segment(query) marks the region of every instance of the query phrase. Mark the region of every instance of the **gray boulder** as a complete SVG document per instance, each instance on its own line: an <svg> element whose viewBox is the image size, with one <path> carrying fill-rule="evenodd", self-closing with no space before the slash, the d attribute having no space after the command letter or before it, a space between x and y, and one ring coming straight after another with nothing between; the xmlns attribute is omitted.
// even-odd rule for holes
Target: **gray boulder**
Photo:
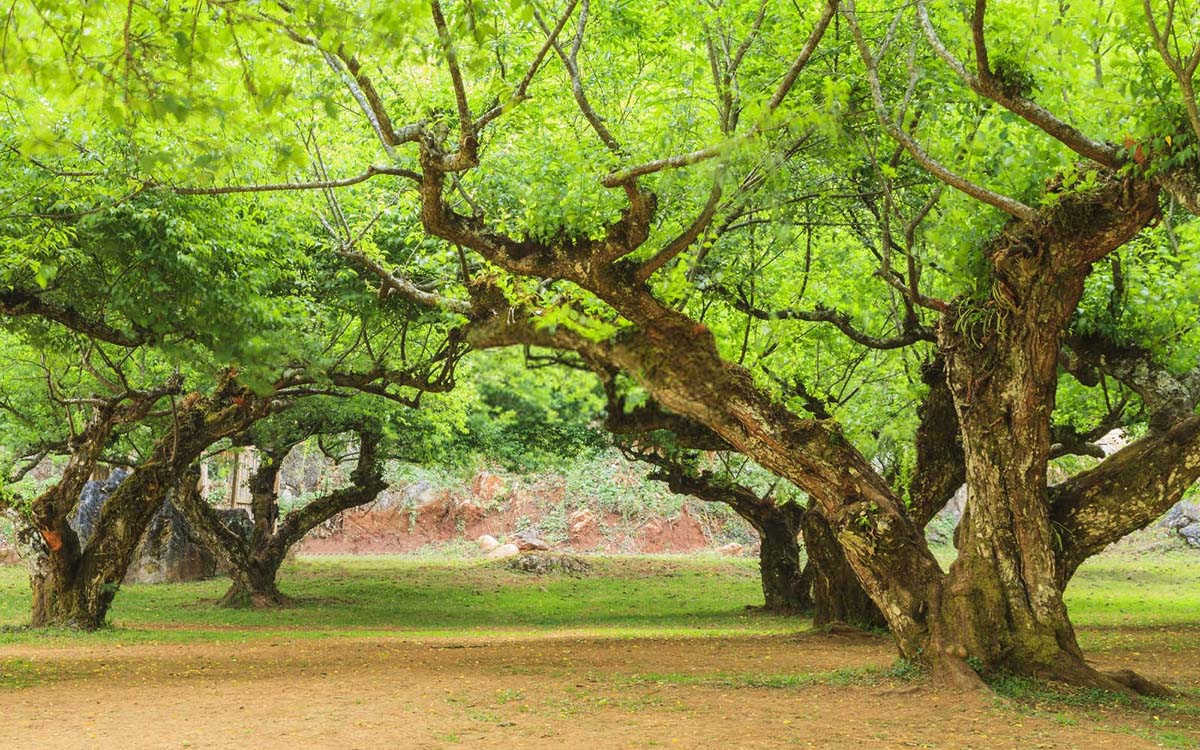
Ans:
<svg viewBox="0 0 1200 750"><path fill-rule="evenodd" d="M1168 510L1159 523L1162 527L1174 530L1179 530L1200 520L1200 505L1190 501L1181 501Z"/></svg>
<svg viewBox="0 0 1200 750"><path fill-rule="evenodd" d="M215 556L192 536L190 526L177 508L167 499L162 505L149 524L123 580L127 583L161 583L203 580L216 574L217 567Z"/></svg>
<svg viewBox="0 0 1200 750"><path fill-rule="evenodd" d="M103 480L90 480L86 482L80 494L79 501L72 516L68 518L68 523L78 536L81 546L86 544L93 534L95 525L99 518L101 508L108 497L129 474L125 469L119 468L113 470L109 477Z"/></svg>
<svg viewBox="0 0 1200 750"><path fill-rule="evenodd" d="M1200 548L1200 522L1194 522L1177 529L1177 533L1186 541L1189 546L1196 548Z"/></svg>
<svg viewBox="0 0 1200 750"><path fill-rule="evenodd" d="M160 583L202 580L218 574L218 564L214 555L195 537L188 522L168 497L152 518L137 548L124 580L128 583ZM84 485L76 511L68 521L79 537L81 545L86 545L92 535L104 503L129 473L117 468L107 480L91 480ZM219 509L223 523L248 539L254 526L246 509Z"/></svg>

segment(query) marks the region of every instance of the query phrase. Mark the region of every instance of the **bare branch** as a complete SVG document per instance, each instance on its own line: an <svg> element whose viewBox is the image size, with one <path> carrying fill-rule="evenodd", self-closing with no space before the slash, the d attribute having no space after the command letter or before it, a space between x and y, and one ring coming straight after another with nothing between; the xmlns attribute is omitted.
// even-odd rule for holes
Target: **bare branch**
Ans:
<svg viewBox="0 0 1200 750"><path fill-rule="evenodd" d="M684 231L638 268L633 275L637 283L643 283L660 268L692 245L710 224L716 212L722 193L719 182L720 176L718 173L714 178L708 201L694 221Z"/></svg>
<svg viewBox="0 0 1200 750"><path fill-rule="evenodd" d="M774 311L767 311L752 305L741 295L731 295L725 294L732 307L759 320L798 320L810 322L822 322L831 324L853 341L869 348L886 350L900 348L911 345L919 341L935 341L934 332L924 327L917 326L900 335L891 337L881 337L868 334L855 327L848 315L842 312L820 305L811 310L805 310L792 308Z"/></svg>
<svg viewBox="0 0 1200 750"><path fill-rule="evenodd" d="M69 329L94 339L129 348L137 347L147 342L150 337L141 333L130 333L120 330L101 320L90 319L73 307L56 303L42 298L39 294L18 289L0 291L0 314L13 317L34 316L59 323Z"/></svg>
<svg viewBox="0 0 1200 750"><path fill-rule="evenodd" d="M605 125L592 107L585 93L577 61L577 56L582 40L587 13L587 0L585 0L581 11L577 34L572 44L572 49L570 53L564 50L557 38L557 34L551 31L538 12L534 10L534 16L537 22L550 39L553 47L566 68L571 81L573 95L581 112L607 148L615 154L619 155L623 153L622 147Z"/></svg>
<svg viewBox="0 0 1200 750"><path fill-rule="evenodd" d="M565 11L560 18L553 30L548 34L545 42L538 52L526 73L516 88L506 104L495 106L483 114L474 124L474 128L477 134L485 126L505 111L510 109L528 98L527 90L549 50L556 42L561 31L576 7L578 0L570 0Z"/></svg>
<svg viewBox="0 0 1200 750"><path fill-rule="evenodd" d="M324 190L345 187L361 183L378 175L401 176L419 182L421 178L420 174L412 170L371 165L364 173L352 177L335 180L324 180L294 183L254 184L210 187L185 187L163 186L179 195L216 195L242 193L317 190Z"/></svg>
<svg viewBox="0 0 1200 750"><path fill-rule="evenodd" d="M1155 45L1161 57L1180 85L1190 124L1198 141L1200 141L1200 106L1197 101L1193 80L1195 72L1200 64L1200 43L1193 51L1191 57L1186 61L1172 54L1167 45L1167 40L1172 33L1174 20L1173 16L1174 4L1170 5L1165 27L1160 31L1149 0L1143 0L1143 7Z"/></svg>
<svg viewBox="0 0 1200 750"><path fill-rule="evenodd" d="M445 21L439 0L431 0L431 10L434 23L438 33L452 81L460 124L461 137L465 151L471 151L467 144L474 141L473 119L467 98L464 81L458 64L456 52Z"/></svg>
<svg viewBox="0 0 1200 750"><path fill-rule="evenodd" d="M778 108L793 86L797 78L812 56L836 11L837 0L827 0L824 11L803 47L769 101L762 116L747 132L722 143L706 147L689 153L656 160L610 173L601 182L607 187L615 187L643 175L693 164L718 156L738 144L761 135L769 125L771 116Z"/></svg>

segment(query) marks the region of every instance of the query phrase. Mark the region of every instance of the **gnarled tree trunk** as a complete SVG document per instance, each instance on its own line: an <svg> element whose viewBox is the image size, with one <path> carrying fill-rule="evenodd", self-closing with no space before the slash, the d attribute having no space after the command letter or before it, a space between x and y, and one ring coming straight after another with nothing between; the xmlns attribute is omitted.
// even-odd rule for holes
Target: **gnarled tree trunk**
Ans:
<svg viewBox="0 0 1200 750"><path fill-rule="evenodd" d="M117 402L102 409L90 424L79 449L68 463L61 481L32 502L29 544L40 545L30 559L32 595L31 620L35 626L61 626L91 629L101 627L149 522L160 507L168 489L205 448L261 416L266 404L245 393L228 377L212 396L190 393L177 408L169 431L154 444L149 456L130 473L103 502L87 540L81 540L67 520L114 424L139 420L164 395L179 388L176 378L156 390L138 394L129 404Z"/></svg>
<svg viewBox="0 0 1200 750"><path fill-rule="evenodd" d="M803 510L793 503L783 506L775 506L776 512L764 515L754 524L760 535L760 549L759 553L760 573L766 611L781 613L794 613L807 612L811 608L812 600L808 583L804 578L800 563L799 517Z"/></svg>
<svg viewBox="0 0 1200 750"><path fill-rule="evenodd" d="M342 511L370 502L387 486L382 477L383 464L378 452L380 437L378 433L362 429L359 433L359 456L348 487L337 490L294 511L278 523L278 501L275 478L290 446L278 451L269 451L250 483L254 513L254 526L249 539L225 524L217 511L201 498L196 488L199 472L195 468L189 475L185 492L180 492L180 509L202 542L230 568L232 583L218 604L231 607L273 607L287 604L291 601L277 589L276 577L289 549L317 525Z"/></svg>
<svg viewBox="0 0 1200 750"><path fill-rule="evenodd" d="M829 524L818 509L811 508L803 516L802 526L805 549L812 571L811 593L814 625L819 626L840 622L863 628L885 628L888 624L878 607L863 588L847 560Z"/></svg>
<svg viewBox="0 0 1200 750"><path fill-rule="evenodd" d="M1158 213L1154 188L1108 182L1093 195L1067 197L1042 223L1013 225L987 250L993 267L992 298L981 305L964 305L941 320L938 334L961 431L970 507L957 536L959 555L948 572L941 597L933 614L934 647L945 657L968 659L986 671L1006 671L1110 687L1114 683L1085 664L1063 601L1056 532L1052 522L1047 477L1061 335L1079 301L1091 263L1126 241Z"/></svg>

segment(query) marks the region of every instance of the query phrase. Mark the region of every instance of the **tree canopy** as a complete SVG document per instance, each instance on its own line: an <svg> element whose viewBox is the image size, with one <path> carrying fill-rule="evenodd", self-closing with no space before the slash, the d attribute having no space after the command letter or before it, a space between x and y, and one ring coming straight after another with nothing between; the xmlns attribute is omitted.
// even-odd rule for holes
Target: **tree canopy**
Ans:
<svg viewBox="0 0 1200 750"><path fill-rule="evenodd" d="M535 363L598 377L613 431L668 434L655 456L681 449L733 451L794 488L827 527L831 544L888 623L901 653L967 680L979 669L1050 675L1091 685L1148 689L1127 677L1103 675L1082 661L1061 592L1082 559L1163 512L1200 476L1200 332L1196 332L1200 193L1200 114L1193 82L1200 63L1200 5L1096 0L1066 4L729 0L700 3L491 2L73 2L16 2L3 22L4 155L0 307L14 355L8 374L6 453L17 460L64 443L77 458L85 415L105 428L82 467L123 441L178 439L178 413L160 400L203 391L210 425L224 398L237 399L237 422L209 436L224 440L298 399L356 392L419 408L421 392L447 392L470 371L464 394L489 406L458 417L492 442L525 441L536 450L593 444L591 426L539 438L533 424L556 412L597 408L598 390L573 379L548 400ZM954 566L943 572L920 530L962 482L971 496ZM1120 426L1133 441L1108 458L1095 441ZM522 368L486 349L524 349ZM1072 476L1048 487L1051 461Z"/></svg>

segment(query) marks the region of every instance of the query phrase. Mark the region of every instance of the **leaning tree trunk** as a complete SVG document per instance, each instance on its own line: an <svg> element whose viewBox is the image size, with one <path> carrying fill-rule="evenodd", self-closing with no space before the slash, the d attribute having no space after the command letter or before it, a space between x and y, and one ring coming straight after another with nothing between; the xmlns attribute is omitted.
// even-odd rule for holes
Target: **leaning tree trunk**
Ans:
<svg viewBox="0 0 1200 750"><path fill-rule="evenodd" d="M887 623L881 612L860 584L829 524L815 507L804 514L802 524L805 549L809 562L813 569L811 593L814 625L819 626L840 622L864 628L887 628Z"/></svg>
<svg viewBox="0 0 1200 750"><path fill-rule="evenodd" d="M44 526L40 531L31 526L21 529L18 535L30 573L31 601L31 626L36 627L66 627L93 631L103 626L110 606L130 564L143 532L166 495L160 478L169 468L159 467L150 470L139 469L122 482L104 502L94 528L86 539L80 539L62 516L56 530Z"/></svg>

